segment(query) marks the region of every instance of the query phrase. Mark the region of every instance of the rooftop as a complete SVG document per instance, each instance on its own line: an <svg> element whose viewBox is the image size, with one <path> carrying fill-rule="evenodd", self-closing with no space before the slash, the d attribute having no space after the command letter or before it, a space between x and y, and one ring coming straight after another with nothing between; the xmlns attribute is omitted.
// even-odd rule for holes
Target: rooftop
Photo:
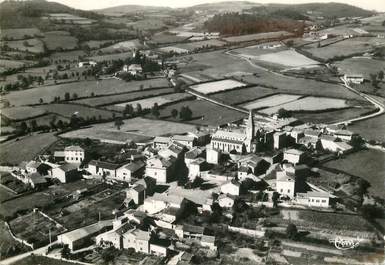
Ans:
<svg viewBox="0 0 385 265"><path fill-rule="evenodd" d="M87 226L77 229L71 231L66 233L64 233L60 236L64 236L67 237L70 241L74 241L82 239L88 236L90 236L102 230L102 229L112 225L112 220L104 220L106 221L101 221L88 226Z"/></svg>
<svg viewBox="0 0 385 265"><path fill-rule="evenodd" d="M96 160L91 160L89 163L89 165L97 166L101 168L112 170L115 170L121 166L118 164L116 164L108 162Z"/></svg>
<svg viewBox="0 0 385 265"><path fill-rule="evenodd" d="M84 152L84 149L79 146L75 146L71 145L73 146L68 146L64 148L64 151L79 151Z"/></svg>

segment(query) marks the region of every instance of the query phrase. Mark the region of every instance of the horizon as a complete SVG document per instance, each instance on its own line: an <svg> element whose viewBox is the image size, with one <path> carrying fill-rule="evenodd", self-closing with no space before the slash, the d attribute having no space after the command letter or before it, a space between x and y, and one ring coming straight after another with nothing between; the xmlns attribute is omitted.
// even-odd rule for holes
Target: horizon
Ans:
<svg viewBox="0 0 385 265"><path fill-rule="evenodd" d="M48 0L46 1L60 3L77 9L88 10L95 10L127 5L150 6L154 6L176 8L182 8L202 4L224 2L228 2L230 1L216 0L164 0L160 1L148 0L100 0L96 1L92 0ZM369 0L365 1L359 0L338 0L334 1L322 0L267 0L256 1L252 0L247 2L266 4L296 4L319 3L336 3L347 4L368 10L373 10L379 12L385 12L385 5L383 0ZM234 0L233 2L246 2L243 0ZM2 3L5 0L1 0Z"/></svg>

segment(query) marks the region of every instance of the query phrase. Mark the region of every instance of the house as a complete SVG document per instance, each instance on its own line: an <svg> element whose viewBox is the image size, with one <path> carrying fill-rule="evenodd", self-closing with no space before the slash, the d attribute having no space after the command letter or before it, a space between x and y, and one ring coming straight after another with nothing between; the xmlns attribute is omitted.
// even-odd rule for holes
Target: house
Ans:
<svg viewBox="0 0 385 265"><path fill-rule="evenodd" d="M295 176L287 174L285 171L277 171L276 178L276 191L280 193L282 195L287 196L294 199L296 182L295 180Z"/></svg>
<svg viewBox="0 0 385 265"><path fill-rule="evenodd" d="M65 160L65 155L64 151L54 151L54 155L53 155L56 162L63 161Z"/></svg>
<svg viewBox="0 0 385 265"><path fill-rule="evenodd" d="M162 239L153 237L150 241L150 254L163 257L167 256L169 252L169 248L171 245L171 241L167 239Z"/></svg>
<svg viewBox="0 0 385 265"><path fill-rule="evenodd" d="M219 164L220 162L221 155L221 151L217 149L206 148L206 159L207 163L214 164Z"/></svg>
<svg viewBox="0 0 385 265"><path fill-rule="evenodd" d="M216 251L217 249L217 247L215 245L215 236L203 235L200 241L201 246L209 248L211 250Z"/></svg>
<svg viewBox="0 0 385 265"><path fill-rule="evenodd" d="M147 231L144 231L139 229L135 229L133 230L127 231L127 232L123 234L123 248L125 249L132 248L137 252L148 254L150 253L150 245L151 233Z"/></svg>
<svg viewBox="0 0 385 265"><path fill-rule="evenodd" d="M359 74L349 74L351 75L346 74L345 73L344 78L348 83L361 84L364 82L364 78L363 75Z"/></svg>
<svg viewBox="0 0 385 265"><path fill-rule="evenodd" d="M83 62L79 62L78 65L79 68L86 67L92 66L90 67L96 66L97 63L94 61L81 61Z"/></svg>
<svg viewBox="0 0 385 265"><path fill-rule="evenodd" d="M106 177L114 179L116 178L116 175L117 169L121 167L121 165L108 162L101 161L97 160L91 160L88 164L88 166L87 171L93 175L97 175Z"/></svg>
<svg viewBox="0 0 385 265"><path fill-rule="evenodd" d="M230 182L223 184L220 188L221 192L225 194L231 194L229 195L239 196L240 194L240 184L238 183L234 183L230 181Z"/></svg>
<svg viewBox="0 0 385 265"><path fill-rule="evenodd" d="M288 161L289 163L296 164L302 163L304 160L306 155L305 152L295 149L288 149L284 151L284 160Z"/></svg>
<svg viewBox="0 0 385 265"><path fill-rule="evenodd" d="M171 144L171 139L170 137L166 137L158 136L154 138L153 143L153 147L157 149L161 149L166 148Z"/></svg>
<svg viewBox="0 0 385 265"><path fill-rule="evenodd" d="M156 193L151 197L149 197L144 200L143 209L146 213L152 214L157 213L169 207L171 207L179 209L182 211L184 210L184 207L188 201L183 197L175 195L165 194Z"/></svg>
<svg viewBox="0 0 385 265"><path fill-rule="evenodd" d="M62 244L67 245L71 251L73 251L92 244L92 238L97 235L107 230L112 227L112 220L106 220L104 221L100 221L91 225L87 226L77 229L58 235L57 241Z"/></svg>
<svg viewBox="0 0 385 265"><path fill-rule="evenodd" d="M218 203L220 207L225 208L232 208L233 205L235 200L231 197L226 194L222 194L218 196Z"/></svg>
<svg viewBox="0 0 385 265"><path fill-rule="evenodd" d="M156 179L147 176L143 178L138 180L133 184L136 185L141 185L145 187L145 197L150 196L154 193L156 185Z"/></svg>
<svg viewBox="0 0 385 265"><path fill-rule="evenodd" d="M145 163L141 161L137 161L122 166L116 169L116 175L115 179L117 180L129 182L131 181L132 177L139 177L143 171L144 167L145 167Z"/></svg>
<svg viewBox="0 0 385 265"><path fill-rule="evenodd" d="M80 163L84 160L85 154L84 149L78 146L69 146L64 148L64 158L65 162L70 163Z"/></svg>
<svg viewBox="0 0 385 265"><path fill-rule="evenodd" d="M320 130L308 129L306 130L304 130L304 135L305 137L309 137L317 139L321 136L321 132Z"/></svg>
<svg viewBox="0 0 385 265"><path fill-rule="evenodd" d="M126 194L126 198L132 199L135 204L138 205L142 205L146 196L146 190L145 186L138 184L136 184L128 190L127 190Z"/></svg>
<svg viewBox="0 0 385 265"><path fill-rule="evenodd" d="M98 235L95 238L96 245L101 246L112 246L116 248L117 249L123 249L123 236L126 232L134 229L134 227L131 223L127 222L122 223L122 222L117 223L119 224L114 225L113 229L111 230ZM121 220L116 220L113 222L119 221Z"/></svg>
<svg viewBox="0 0 385 265"><path fill-rule="evenodd" d="M198 157L198 158L191 162L188 167L189 171L189 179L193 180L194 179L200 176L204 163L206 162L204 158Z"/></svg>
<svg viewBox="0 0 385 265"><path fill-rule="evenodd" d="M246 167L250 169L253 174L258 175L265 173L267 169L268 169L270 165L267 161L260 157L254 154L251 154L239 159L238 163L238 167Z"/></svg>
<svg viewBox="0 0 385 265"><path fill-rule="evenodd" d="M354 137L358 137L358 134L348 130L338 130L334 133L334 137L335 136L342 140L347 141L351 141Z"/></svg>
<svg viewBox="0 0 385 265"><path fill-rule="evenodd" d="M330 194L326 192L316 192L312 191L312 192L301 193L297 193L296 198L296 202L299 204L305 205L311 207L317 207L328 208L330 205Z"/></svg>
<svg viewBox="0 0 385 265"><path fill-rule="evenodd" d="M210 143L210 133L209 131L201 130L200 131L190 132L187 133L187 135L192 137L196 139L195 140L196 145L200 146L204 146Z"/></svg>
<svg viewBox="0 0 385 265"><path fill-rule="evenodd" d="M158 155L166 159L168 159L171 157L175 158L176 159L181 159L183 156L184 151L184 147L180 146L177 141L176 143L173 143L166 148L159 150Z"/></svg>
<svg viewBox="0 0 385 265"><path fill-rule="evenodd" d="M177 225L174 231L177 236L182 239L196 239L200 240L204 234L205 230L205 228L201 226L197 226L188 224L184 224L182 225Z"/></svg>
<svg viewBox="0 0 385 265"><path fill-rule="evenodd" d="M287 146L286 132L275 132L273 135L273 145L274 149L280 149Z"/></svg>
<svg viewBox="0 0 385 265"><path fill-rule="evenodd" d="M317 148L320 142L319 138L317 137L318 138L308 136L304 136L306 137L300 138L298 143L305 146L306 148L310 148L315 149Z"/></svg>
<svg viewBox="0 0 385 265"><path fill-rule="evenodd" d="M189 149L193 148L195 145L195 138L191 136L181 135L175 135L172 137L172 141L175 142L177 142L185 146Z"/></svg>
<svg viewBox="0 0 385 265"><path fill-rule="evenodd" d="M187 167L188 167L190 163L200 156L202 154L202 150L201 150L198 148L194 148L189 151L185 153L184 157L184 161Z"/></svg>
<svg viewBox="0 0 385 265"><path fill-rule="evenodd" d="M251 173L251 169L249 167L245 166L242 166L238 168L238 172L237 174L238 180L242 181L246 178L249 173Z"/></svg>
<svg viewBox="0 0 385 265"><path fill-rule="evenodd" d="M174 158L165 159L165 158L158 156L146 160L146 164L145 175L152 178L156 179L157 184L158 183L167 183L171 180L175 162L176 164L176 159Z"/></svg>
<svg viewBox="0 0 385 265"><path fill-rule="evenodd" d="M137 75L142 74L143 70L141 65L137 64L133 64L129 65L124 65L122 70L125 72L127 72L131 74L132 75Z"/></svg>
<svg viewBox="0 0 385 265"><path fill-rule="evenodd" d="M340 130L342 130L346 129L346 126L343 124L338 124L334 125L335 124L331 125L327 125L329 126L325 127L325 131L328 133L332 134Z"/></svg>
<svg viewBox="0 0 385 265"><path fill-rule="evenodd" d="M32 187L32 188L36 188L36 189L40 188L44 188L48 186L48 182L47 182L46 178L41 175L39 175L41 174L37 172L35 173L29 174L29 182Z"/></svg>
<svg viewBox="0 0 385 265"><path fill-rule="evenodd" d="M42 163L34 161L35 160L33 160L29 161L25 166L25 170L28 172L26 173L36 173L38 172L38 168L40 167Z"/></svg>
<svg viewBox="0 0 385 265"><path fill-rule="evenodd" d="M65 164L58 167L52 168L51 171L51 175L53 178L57 178L61 183L65 183L78 179L80 176L78 169L78 164Z"/></svg>

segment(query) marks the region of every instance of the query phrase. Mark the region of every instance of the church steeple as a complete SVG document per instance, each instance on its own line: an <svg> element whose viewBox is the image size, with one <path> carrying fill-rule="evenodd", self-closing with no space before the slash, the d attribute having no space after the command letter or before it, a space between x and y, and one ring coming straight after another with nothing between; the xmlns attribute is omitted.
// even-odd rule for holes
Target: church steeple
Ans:
<svg viewBox="0 0 385 265"><path fill-rule="evenodd" d="M254 136L254 123L253 112L251 109L249 112L248 122L247 120L246 129L246 133L247 139L252 140Z"/></svg>

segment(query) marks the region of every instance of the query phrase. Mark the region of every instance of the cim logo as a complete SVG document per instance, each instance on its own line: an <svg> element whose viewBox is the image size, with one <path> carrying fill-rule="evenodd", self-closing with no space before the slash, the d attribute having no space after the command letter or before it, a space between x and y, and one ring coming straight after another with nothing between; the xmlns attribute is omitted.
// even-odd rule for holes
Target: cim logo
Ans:
<svg viewBox="0 0 385 265"><path fill-rule="evenodd" d="M361 240L362 239L356 238L358 239L347 239L339 237L337 237L334 239L328 240L332 243L334 243L334 244L337 249L344 250L352 249L356 248L359 244Z"/></svg>

